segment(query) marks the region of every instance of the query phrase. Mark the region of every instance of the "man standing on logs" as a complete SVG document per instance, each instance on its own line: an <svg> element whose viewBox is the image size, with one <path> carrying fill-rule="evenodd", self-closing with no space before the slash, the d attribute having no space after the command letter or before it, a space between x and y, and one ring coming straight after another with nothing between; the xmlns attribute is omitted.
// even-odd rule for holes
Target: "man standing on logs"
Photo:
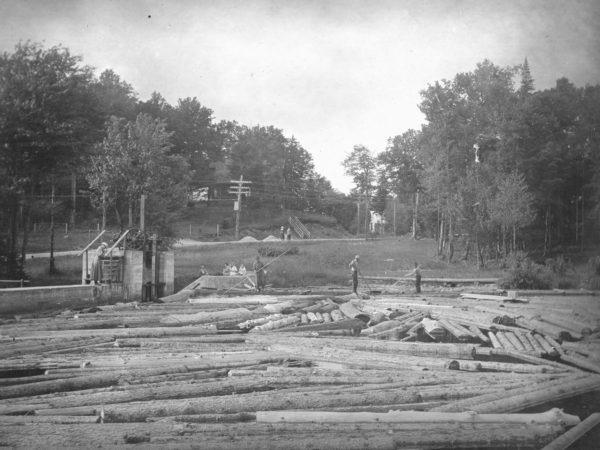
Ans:
<svg viewBox="0 0 600 450"><path fill-rule="evenodd" d="M416 293L421 293L421 273L419 264L416 261L414 264L414 269L405 276L410 276L414 275L415 277L415 287Z"/></svg>
<svg viewBox="0 0 600 450"><path fill-rule="evenodd" d="M265 276L264 265L260 259L260 256L256 256L256 259L253 265L253 268L256 274L256 288L260 293L266 284L265 280Z"/></svg>
<svg viewBox="0 0 600 450"><path fill-rule="evenodd" d="M349 267L351 269L352 277L353 293L357 294L358 282L359 267L358 265L359 259L359 255L355 255L354 259L350 262Z"/></svg>

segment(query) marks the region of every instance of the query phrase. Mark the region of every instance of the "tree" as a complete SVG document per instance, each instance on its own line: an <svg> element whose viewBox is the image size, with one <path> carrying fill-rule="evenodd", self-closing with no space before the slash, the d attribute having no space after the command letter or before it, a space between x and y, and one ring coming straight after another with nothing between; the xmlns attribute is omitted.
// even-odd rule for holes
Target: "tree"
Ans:
<svg viewBox="0 0 600 450"><path fill-rule="evenodd" d="M343 164L347 175L351 176L356 186L356 191L365 197L365 235L368 231L369 211L369 199L374 187L374 183L376 179L376 161L370 150L366 147L362 145L355 145L352 152L344 159Z"/></svg>
<svg viewBox="0 0 600 450"><path fill-rule="evenodd" d="M39 43L18 43L13 54L3 53L0 57L0 154L2 207L6 215L2 225L7 231L6 235L9 275L19 271L16 256L19 228L23 231L21 254L21 265L23 264L27 239L27 225L34 192L42 183L53 184L57 176L67 173L80 163L79 157L95 136L100 123L97 107L97 101L90 88L93 74L91 68L81 65L81 58L70 54L69 50L60 46L45 49ZM53 257L49 261L53 272Z"/></svg>
<svg viewBox="0 0 600 450"><path fill-rule="evenodd" d="M527 226L532 223L535 218L533 207L534 196L529 192L524 175L514 172L500 180L496 194L490 205L490 218L501 227L503 242L508 231L512 231L512 251L515 251L517 247L516 242L518 229ZM508 245L504 244L505 252L508 253Z"/></svg>
<svg viewBox="0 0 600 450"><path fill-rule="evenodd" d="M524 62L520 68L521 76L521 81L520 86L519 93L521 97L525 97L530 94L534 91L534 81L531 75L529 66L527 58L525 58Z"/></svg>
<svg viewBox="0 0 600 450"><path fill-rule="evenodd" d="M112 69L108 69L102 72L98 80L92 85L99 104L99 108L106 121L112 116L132 120L136 117L137 96L133 88L130 84L123 80Z"/></svg>
<svg viewBox="0 0 600 450"><path fill-rule="evenodd" d="M108 125L106 138L97 147L97 154L92 157L91 169L88 174L88 181L96 199L96 204L114 207L119 222L122 228L120 208L123 203L127 205L129 228L134 225L134 210L142 195L147 195L151 203L156 197L161 201L154 201L154 221L164 227L166 221L158 219L176 206L182 206L186 199L189 168L181 156L168 154L171 148L170 135L166 130L165 121L140 113L134 122L113 118Z"/></svg>
<svg viewBox="0 0 600 450"><path fill-rule="evenodd" d="M419 190L422 189L423 165L420 158L419 142L422 134L414 130L409 130L404 133L388 140L388 145L385 151L379 154L377 158L380 168L380 185L385 185L387 189L395 194L394 206L398 200L409 205L409 209L413 218L412 225L414 238L417 234ZM393 219L395 224L395 213Z"/></svg>

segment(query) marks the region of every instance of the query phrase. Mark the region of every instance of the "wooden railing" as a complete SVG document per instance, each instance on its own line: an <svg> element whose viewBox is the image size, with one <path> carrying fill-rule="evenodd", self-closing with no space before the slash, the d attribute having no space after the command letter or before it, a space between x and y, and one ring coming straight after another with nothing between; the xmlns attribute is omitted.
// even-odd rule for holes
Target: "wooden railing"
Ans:
<svg viewBox="0 0 600 450"><path fill-rule="evenodd" d="M86 284L90 282L91 278L90 265L91 262L89 256L89 250L104 234L107 230L103 230L91 241L90 241L84 249L77 254L78 257L84 255L84 260L82 263L82 284Z"/></svg>
<svg viewBox="0 0 600 450"><path fill-rule="evenodd" d="M30 282L30 280L22 279L18 280L0 280L0 284L4 284L17 283L21 286L18 287L24 287L24 284Z"/></svg>
<svg viewBox="0 0 600 450"><path fill-rule="evenodd" d="M295 216L290 216L288 220L289 223L293 228L297 234L301 239L310 239L310 233L309 231L301 221Z"/></svg>

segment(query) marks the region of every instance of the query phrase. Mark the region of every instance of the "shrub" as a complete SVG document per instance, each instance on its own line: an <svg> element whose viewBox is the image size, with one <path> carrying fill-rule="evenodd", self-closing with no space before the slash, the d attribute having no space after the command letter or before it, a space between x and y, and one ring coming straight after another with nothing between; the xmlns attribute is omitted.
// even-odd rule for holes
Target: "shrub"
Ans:
<svg viewBox="0 0 600 450"><path fill-rule="evenodd" d="M510 267L507 274L500 281L500 287L504 289L549 289L552 285L552 276L544 266L537 264L529 259L524 259L526 260L515 263L514 266Z"/></svg>
<svg viewBox="0 0 600 450"><path fill-rule="evenodd" d="M283 254L290 255L298 254L299 252L298 247L294 246L295 247L259 247L258 250L259 255L265 257L277 257Z"/></svg>
<svg viewBox="0 0 600 450"><path fill-rule="evenodd" d="M600 290L600 256L590 258L588 262L586 273L587 272L586 280L584 284L587 289L596 290Z"/></svg>
<svg viewBox="0 0 600 450"><path fill-rule="evenodd" d="M553 273L562 276L564 276L567 272L572 270L572 264L565 259L563 255L560 255L555 258L550 258L546 259L545 264Z"/></svg>

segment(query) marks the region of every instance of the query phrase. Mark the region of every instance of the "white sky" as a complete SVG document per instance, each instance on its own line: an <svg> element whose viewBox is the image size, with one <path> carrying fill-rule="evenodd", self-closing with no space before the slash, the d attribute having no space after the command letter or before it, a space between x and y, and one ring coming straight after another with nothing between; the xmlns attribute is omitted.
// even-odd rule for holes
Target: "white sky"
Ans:
<svg viewBox="0 0 600 450"><path fill-rule="evenodd" d="M99 71L111 68L134 87L143 101L158 90L173 106L179 98L194 97L213 110L216 119L234 120L247 125L275 125L289 137L293 135L313 156L317 171L328 178L336 188L347 193L353 183L343 172L341 162L357 143L377 153L385 149L387 139L411 128L419 128L424 119L417 107L420 100L419 91L437 80L472 70L484 57L501 66L521 64L527 56L537 90L552 87L557 78L565 76L578 86L600 83L600 0L438 0L434 1L382 0L222 0L171 1L101 0L0 0L0 51L12 51L19 40L43 41L47 47L61 43Z"/></svg>

